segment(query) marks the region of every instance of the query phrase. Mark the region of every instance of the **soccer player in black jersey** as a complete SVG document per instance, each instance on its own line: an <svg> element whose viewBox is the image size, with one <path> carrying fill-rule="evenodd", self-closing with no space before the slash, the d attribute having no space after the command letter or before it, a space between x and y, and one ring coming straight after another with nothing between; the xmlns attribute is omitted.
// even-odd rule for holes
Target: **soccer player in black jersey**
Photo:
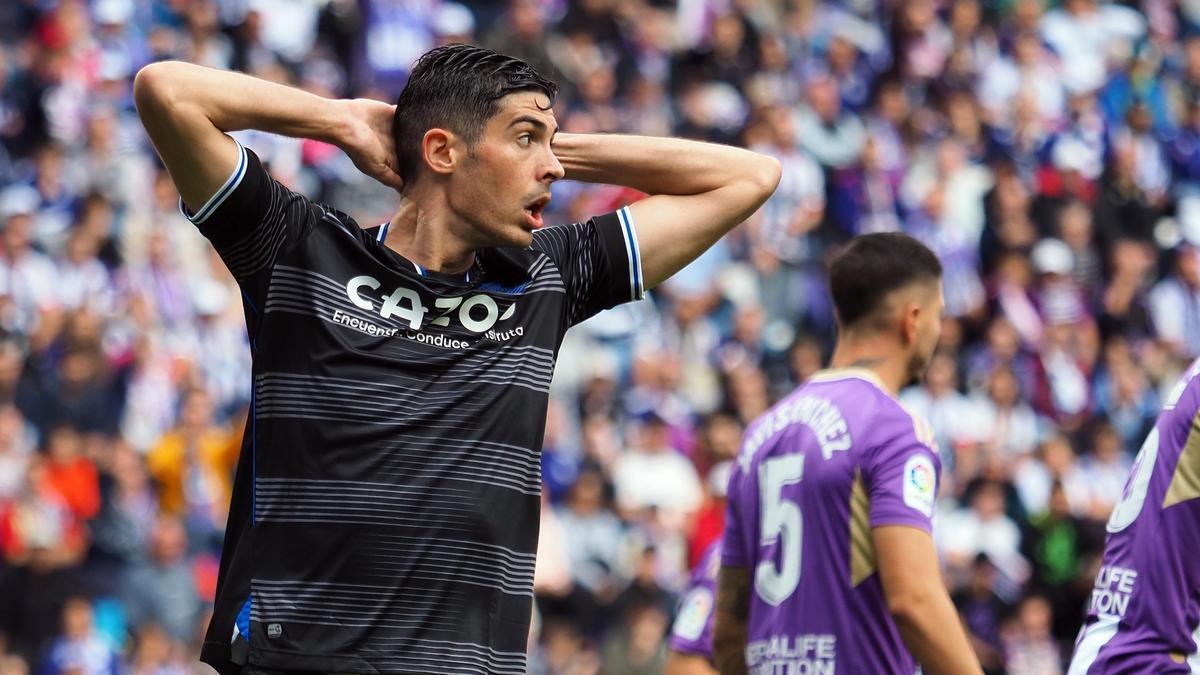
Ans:
<svg viewBox="0 0 1200 675"><path fill-rule="evenodd" d="M222 672L525 673L539 509L539 456L554 358L567 328L606 308L637 298L688 263L759 207L778 183L777 161L742 149L666 138L558 133L553 108L556 87L521 61L476 47L453 44L421 57L396 105L365 100L330 100L244 75L175 62L155 63L138 72L134 89L139 115L181 195L183 210L215 247L241 286L253 354L253 408L237 470L214 611L201 658ZM398 190L400 207L389 223L365 229L345 214L290 191L267 175L257 157L225 133L246 128L316 139L340 146L363 172ZM577 224L543 229L541 216L553 182L563 178L628 186L652 195L626 208Z"/></svg>

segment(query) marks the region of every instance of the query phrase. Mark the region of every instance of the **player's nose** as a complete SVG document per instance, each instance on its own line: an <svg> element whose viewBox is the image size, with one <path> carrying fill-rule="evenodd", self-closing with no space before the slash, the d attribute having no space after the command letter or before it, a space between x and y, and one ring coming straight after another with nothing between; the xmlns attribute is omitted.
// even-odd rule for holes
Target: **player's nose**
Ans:
<svg viewBox="0 0 1200 675"><path fill-rule="evenodd" d="M555 154L553 150L547 149L547 155L546 162L540 177L542 181L553 182L562 179L565 175L565 170Z"/></svg>

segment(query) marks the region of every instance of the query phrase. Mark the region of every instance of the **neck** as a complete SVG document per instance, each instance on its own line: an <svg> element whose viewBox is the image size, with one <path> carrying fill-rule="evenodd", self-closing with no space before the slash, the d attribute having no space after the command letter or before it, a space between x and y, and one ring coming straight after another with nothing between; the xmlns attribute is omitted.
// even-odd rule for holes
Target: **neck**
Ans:
<svg viewBox="0 0 1200 675"><path fill-rule="evenodd" d="M880 335L866 335L846 334L838 340L830 366L835 369L850 368L866 370L873 373L891 395L896 396L900 390L908 381L908 360L901 350L890 340Z"/></svg>
<svg viewBox="0 0 1200 675"><path fill-rule="evenodd" d="M470 244L464 237L453 231L449 209L439 202L421 199L405 196L391 221L384 244L409 260L428 270L449 274L465 273L474 264L476 247Z"/></svg>

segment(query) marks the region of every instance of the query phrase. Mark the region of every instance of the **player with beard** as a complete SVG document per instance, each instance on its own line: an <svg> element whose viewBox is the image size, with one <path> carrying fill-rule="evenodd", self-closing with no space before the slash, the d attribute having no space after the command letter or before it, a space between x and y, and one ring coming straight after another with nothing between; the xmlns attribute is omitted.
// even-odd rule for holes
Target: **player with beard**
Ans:
<svg viewBox="0 0 1200 675"><path fill-rule="evenodd" d="M930 427L900 406L896 393L923 373L938 343L942 313L941 265L932 251L905 234L888 233L859 236L832 262L829 273L839 332L831 369L818 374L748 426L730 481L722 563L718 585L714 651L720 673L914 673L919 663L926 674L970 675L981 671L941 579L931 528L941 465Z"/></svg>
<svg viewBox="0 0 1200 675"><path fill-rule="evenodd" d="M555 86L523 61L477 47L451 44L421 56L395 106L369 100L332 100L247 76L180 63L155 63L139 72L133 88L139 116L181 195L186 215L212 243L241 287L253 357L253 399L235 482L211 621L201 657L224 675L241 672L477 673L513 675L525 673L540 506L540 455L554 361L566 330L603 309L635 299L683 267L758 208L780 180L778 161L741 149L676 139L556 133ZM400 192L397 212L389 222L365 229L346 214L298 195L272 178L255 155L226 134L243 128L321 140L343 149L361 170ZM552 183L562 178L623 185L651 195L631 206L572 225L542 228Z"/></svg>

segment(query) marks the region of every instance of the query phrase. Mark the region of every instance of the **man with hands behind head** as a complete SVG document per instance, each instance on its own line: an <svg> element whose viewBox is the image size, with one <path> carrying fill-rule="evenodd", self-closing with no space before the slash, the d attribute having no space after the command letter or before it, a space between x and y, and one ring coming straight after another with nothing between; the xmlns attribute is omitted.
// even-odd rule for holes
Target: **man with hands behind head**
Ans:
<svg viewBox="0 0 1200 675"><path fill-rule="evenodd" d="M253 354L253 403L235 482L215 606L201 658L222 672L418 672L525 673L539 507L539 457L553 363L565 329L608 307L636 299L687 264L757 209L775 188L781 172L777 161L745 150L676 139L558 133L553 107L557 87L520 60L466 44L439 47L420 58L395 106L369 100L332 100L239 74L170 61L146 66L135 79L135 101L148 134L179 189L185 213L215 247L241 286ZM389 222L365 229L344 213L296 194L271 178L256 156L227 134L246 128L330 142L347 152L359 169L399 191L399 209ZM552 183L563 178L624 185L651 195L632 205L572 226L542 227Z"/></svg>

